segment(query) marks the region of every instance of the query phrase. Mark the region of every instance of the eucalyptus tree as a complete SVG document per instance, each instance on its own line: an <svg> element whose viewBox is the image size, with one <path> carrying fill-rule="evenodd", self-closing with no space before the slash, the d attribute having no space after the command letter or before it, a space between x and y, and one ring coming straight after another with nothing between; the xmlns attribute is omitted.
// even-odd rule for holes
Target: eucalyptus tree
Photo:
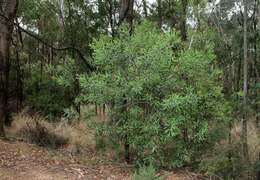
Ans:
<svg viewBox="0 0 260 180"><path fill-rule="evenodd" d="M5 135L4 130L4 122L9 119L7 119L9 115L8 112L8 97L9 77L9 73L10 47L13 29L14 20L16 16L16 13L18 4L18 0L9 0L7 1L1 1L0 6L0 136L2 137Z"/></svg>
<svg viewBox="0 0 260 180"><path fill-rule="evenodd" d="M247 131L248 127L247 106L248 80L248 45L247 40L248 42L247 33L247 27L248 29L247 23L248 9L247 0L243 0L244 11L243 18L243 28L244 26L243 35L243 42L244 55L243 72L243 111L242 130L242 145L243 155L247 162L249 157L248 150L248 144L247 137L248 132Z"/></svg>
<svg viewBox="0 0 260 180"><path fill-rule="evenodd" d="M68 97L75 106L78 112L80 110L79 105L75 101L76 96L81 92L78 85L78 75L83 72L88 72L93 70L90 64L92 53L90 46L92 39L97 37L101 34L109 34L109 27L110 23L114 24L114 17L110 21L108 2L99 1L66 0L55 1L29 0L24 0L20 2L19 11L19 22L26 27L24 32L23 41L25 42L23 51L28 55L29 67L36 67L33 73L35 74L32 78L32 74L27 74L25 80L28 86L25 88L27 97L30 101L29 104L33 106L42 107L40 101L44 99L49 101L42 102L45 108L50 106L45 103L56 105L51 109L49 109L50 113L55 108L58 102L54 102L55 98L47 98L48 95L52 89L41 87L41 82L45 77L43 76L50 76L48 66L53 66L66 65L65 61L74 61L77 68L74 72L73 78L74 76L73 88L71 88ZM114 16L117 4L113 1L110 2L113 9L112 16ZM34 94L29 93L33 89L42 91ZM35 87L30 87L32 81L35 81ZM41 98L45 94L46 98ZM46 78L51 81L51 78ZM59 107L63 107L61 104Z"/></svg>

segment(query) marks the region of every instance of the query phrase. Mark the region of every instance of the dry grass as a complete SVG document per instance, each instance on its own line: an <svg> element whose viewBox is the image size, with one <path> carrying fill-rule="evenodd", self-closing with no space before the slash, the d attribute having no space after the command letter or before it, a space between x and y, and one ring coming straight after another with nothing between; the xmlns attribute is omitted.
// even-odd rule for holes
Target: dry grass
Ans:
<svg viewBox="0 0 260 180"><path fill-rule="evenodd" d="M248 136L247 134L249 156L251 162L253 162L257 160L260 152L260 132L258 128L256 126L255 121L254 119L250 119L248 122ZM241 139L241 135L242 129L241 122L236 122L238 123L235 123L233 128L232 130L232 134L233 138L232 138L234 142L239 142Z"/></svg>
<svg viewBox="0 0 260 180"><path fill-rule="evenodd" d="M59 122L55 127L55 132L64 136L67 136L69 140L67 148L73 153L80 153L80 152L85 150L86 149L95 149L95 141L94 134L93 130L89 129L85 123L83 122L79 122L71 125L65 122Z"/></svg>
<svg viewBox="0 0 260 180"><path fill-rule="evenodd" d="M18 114L14 115L14 119L12 125L8 130L8 134L15 137L22 138L27 141L43 146L58 148L63 147L70 151L73 154L79 153L86 148L95 148L95 142L93 132L88 128L84 122L80 122L72 124L68 124L65 120L58 123L51 123L47 122L44 118L37 114L32 116L29 115L25 112L23 112Z"/></svg>
<svg viewBox="0 0 260 180"><path fill-rule="evenodd" d="M259 158L260 148L260 132L258 128L256 127L254 123L249 123L248 132L248 136L249 152L250 159L251 161L255 161Z"/></svg>

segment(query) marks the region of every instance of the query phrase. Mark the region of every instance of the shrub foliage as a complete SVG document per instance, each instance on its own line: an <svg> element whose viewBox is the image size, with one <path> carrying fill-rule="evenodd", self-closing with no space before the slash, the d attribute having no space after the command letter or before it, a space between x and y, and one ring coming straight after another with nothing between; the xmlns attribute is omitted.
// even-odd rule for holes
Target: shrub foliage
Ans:
<svg viewBox="0 0 260 180"><path fill-rule="evenodd" d="M200 155L210 148L217 141L221 134L216 130L226 125L228 106L223 97L220 83L221 73L217 68L213 69L215 56L213 54L212 46L206 41L200 42L200 46L204 45L200 50L185 47L181 42L177 34L173 31L162 33L151 24L147 22L145 22L136 27L133 34L129 35L127 28L122 28L116 38L105 36L102 37L93 44L94 54L93 62L99 71L89 76L80 76L80 82L83 92L80 98L81 101L98 104L107 104L109 107L109 122L102 123L102 133L108 133L111 137L115 138L121 143L129 143L132 158L135 162L142 163L153 162L160 166L175 167L179 167L196 161Z"/></svg>

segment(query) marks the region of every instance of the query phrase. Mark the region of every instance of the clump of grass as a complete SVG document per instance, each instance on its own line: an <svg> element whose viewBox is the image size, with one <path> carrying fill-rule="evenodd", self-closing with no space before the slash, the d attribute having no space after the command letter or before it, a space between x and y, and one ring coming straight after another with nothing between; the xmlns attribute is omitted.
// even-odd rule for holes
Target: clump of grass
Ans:
<svg viewBox="0 0 260 180"><path fill-rule="evenodd" d="M14 117L15 121L14 122L15 129L14 130L16 135L30 142L31 143L36 144L40 146L51 148L58 148L67 144L69 140L67 136L60 135L55 132L55 128L43 118L38 115L31 117L24 114L20 114Z"/></svg>
<svg viewBox="0 0 260 180"><path fill-rule="evenodd" d="M151 165L147 166L143 166L138 169L134 174L132 179L135 180L159 180L163 179L159 177L156 175L156 169Z"/></svg>
<svg viewBox="0 0 260 180"><path fill-rule="evenodd" d="M49 148L65 148L73 154L79 153L87 149L94 148L95 144L94 135L84 122L78 122L70 125L67 121L63 120L59 122L53 123L49 122L43 117L37 114L33 114L31 117L26 111L20 113L13 116L13 122L11 128L9 128L8 133L12 136L18 137L23 139L31 143L41 146Z"/></svg>
<svg viewBox="0 0 260 180"><path fill-rule="evenodd" d="M95 139L94 132L86 126L85 122L83 122L79 121L73 124L68 124L67 122L61 121L60 123L56 124L55 128L55 132L60 135L68 137L69 142L68 140L67 150L68 150L73 154L77 154L82 153L87 150L94 150L95 148Z"/></svg>

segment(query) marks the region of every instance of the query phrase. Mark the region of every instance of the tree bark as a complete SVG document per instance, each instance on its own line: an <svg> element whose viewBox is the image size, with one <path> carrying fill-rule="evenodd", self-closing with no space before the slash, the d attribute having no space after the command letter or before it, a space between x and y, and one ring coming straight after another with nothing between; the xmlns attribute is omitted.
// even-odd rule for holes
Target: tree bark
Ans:
<svg viewBox="0 0 260 180"><path fill-rule="evenodd" d="M125 160L129 165L130 162L130 158L131 160L130 155L130 145L128 135L126 132L124 139L124 148L125 152L124 156ZM127 111L127 101L126 98L123 102L123 104L122 113L126 113ZM128 120L127 118L126 121Z"/></svg>
<svg viewBox="0 0 260 180"><path fill-rule="evenodd" d="M111 34L113 38L115 34L114 23L113 15L114 13L114 7L113 0L108 0L108 7L109 17L109 21L111 30Z"/></svg>
<svg viewBox="0 0 260 180"><path fill-rule="evenodd" d="M163 24L162 20L163 22L162 17L162 5L161 0L157 0L158 8L157 6L158 16L158 25L161 30L162 27L162 22Z"/></svg>
<svg viewBox="0 0 260 180"><path fill-rule="evenodd" d="M143 12L145 19L148 15L147 8L147 4L146 0L142 0L143 8Z"/></svg>
<svg viewBox="0 0 260 180"><path fill-rule="evenodd" d="M4 137L5 135L4 130L4 126L5 118L8 117L8 109L7 104L8 100L9 68L9 61L10 49L9 51L10 46L13 29L13 24L16 14L17 7L18 3L18 0L9 0L4 3L1 3L0 6L1 12L0 10L1 15L0 20L0 85L1 89L0 94L0 137Z"/></svg>
<svg viewBox="0 0 260 180"><path fill-rule="evenodd" d="M16 47L16 51L15 49L16 57L16 83L17 99L17 112L21 111L22 107L23 99L23 79L21 69L20 62L19 51L17 45Z"/></svg>
<svg viewBox="0 0 260 180"><path fill-rule="evenodd" d="M248 160L248 154L247 135L247 102L248 84L248 56L247 37L247 0L244 0L244 36L243 34L244 42L244 56L243 75L243 109L242 128L242 147L243 155L246 161Z"/></svg>
<svg viewBox="0 0 260 180"><path fill-rule="evenodd" d="M64 13L64 0L59 0L59 9L60 7L59 12L59 20L61 32L63 32L63 34L65 30L65 26Z"/></svg>
<svg viewBox="0 0 260 180"><path fill-rule="evenodd" d="M119 17L119 25L124 21L126 21L129 25L129 34L132 35L133 27L133 20L134 16L133 15L134 11L133 10L134 4L134 0L121 0L121 3ZM125 134L124 141L125 157L125 161L128 163L130 163L130 145L129 141L128 136L129 135ZM122 102L123 104L122 113L128 112L127 111L127 101L126 99Z"/></svg>
<svg viewBox="0 0 260 180"><path fill-rule="evenodd" d="M181 0L182 11L181 24L180 23L181 37L182 41L186 41L187 39L187 28L186 24L187 20L187 14L188 0Z"/></svg>
<svg viewBox="0 0 260 180"><path fill-rule="evenodd" d="M133 10L134 4L134 0L121 0L120 5L119 20L119 24L120 24L124 21L126 21L130 26L130 33L132 30L133 22L133 18L134 10L133 12L134 8Z"/></svg>

